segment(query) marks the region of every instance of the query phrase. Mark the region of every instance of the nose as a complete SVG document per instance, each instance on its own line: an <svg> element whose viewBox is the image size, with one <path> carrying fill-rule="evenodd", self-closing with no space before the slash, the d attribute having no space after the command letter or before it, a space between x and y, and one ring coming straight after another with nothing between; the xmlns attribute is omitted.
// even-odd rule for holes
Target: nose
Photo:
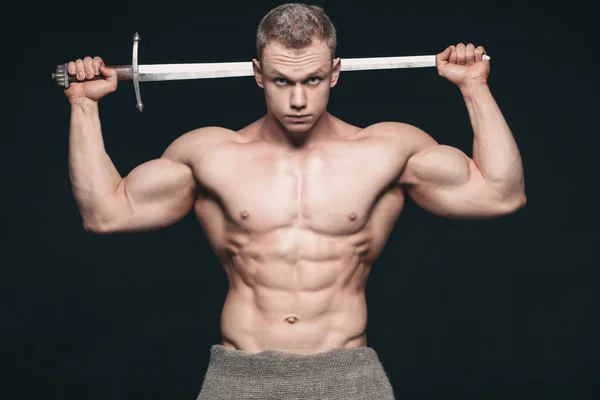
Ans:
<svg viewBox="0 0 600 400"><path fill-rule="evenodd" d="M291 108L295 110L301 110L307 107L307 100L305 88L301 85L296 85L293 89L291 94L290 103Z"/></svg>

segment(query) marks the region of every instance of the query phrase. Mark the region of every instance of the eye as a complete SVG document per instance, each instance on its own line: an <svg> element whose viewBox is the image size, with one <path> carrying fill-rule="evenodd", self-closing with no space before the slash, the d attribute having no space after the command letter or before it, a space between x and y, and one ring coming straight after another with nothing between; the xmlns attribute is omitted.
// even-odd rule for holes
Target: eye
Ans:
<svg viewBox="0 0 600 400"><path fill-rule="evenodd" d="M284 85L288 83L287 79L283 78L275 78L274 81L277 85Z"/></svg>
<svg viewBox="0 0 600 400"><path fill-rule="evenodd" d="M312 77L307 80L308 83L315 84L321 81L321 78L319 77Z"/></svg>

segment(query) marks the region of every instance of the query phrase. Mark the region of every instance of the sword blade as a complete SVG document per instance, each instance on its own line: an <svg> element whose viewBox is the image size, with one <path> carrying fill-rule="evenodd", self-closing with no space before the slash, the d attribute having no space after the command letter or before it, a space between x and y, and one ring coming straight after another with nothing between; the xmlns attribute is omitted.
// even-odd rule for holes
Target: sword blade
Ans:
<svg viewBox="0 0 600 400"><path fill-rule="evenodd" d="M235 77L248 76L253 75L252 62L226 62L224 63L195 63L173 64L159 64L139 65L139 71L140 81L161 81L176 80L199 79Z"/></svg>
<svg viewBox="0 0 600 400"><path fill-rule="evenodd" d="M253 75L252 62L226 62L224 63L195 63L173 64L157 64L139 65L139 77L140 81L159 81L216 78L251 76ZM341 60L341 71L352 71L409 68L430 67L436 67L435 55L418 56L383 57L367 58L350 58ZM489 60L489 56L484 56L485 60Z"/></svg>

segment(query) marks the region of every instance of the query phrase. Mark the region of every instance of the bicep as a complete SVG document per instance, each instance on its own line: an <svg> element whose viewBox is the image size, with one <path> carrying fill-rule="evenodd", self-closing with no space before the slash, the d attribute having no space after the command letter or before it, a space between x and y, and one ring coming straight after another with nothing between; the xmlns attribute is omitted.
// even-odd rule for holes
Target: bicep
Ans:
<svg viewBox="0 0 600 400"><path fill-rule="evenodd" d="M135 168L124 178L120 181L111 199L106 202L112 210L108 214L112 217L106 223L102 230L108 232L127 232L155 230L169 226L182 219L191 209L195 200L196 188L196 182L191 168L184 164L165 157L143 163Z"/></svg>
<svg viewBox="0 0 600 400"><path fill-rule="evenodd" d="M474 161L461 151L453 147L442 145L437 145L425 149L411 157L408 161L399 183L403 186L411 199L422 208L434 214L445 217L459 219L482 218L493 218L509 213L510 209L485 181L484 177Z"/></svg>
<svg viewBox="0 0 600 400"><path fill-rule="evenodd" d="M203 154L214 151L215 146L232 140L232 130L216 127L204 127L189 132L179 137L168 146L160 158L146 162L133 169L126 177L121 180L113 194L104 203L104 220L91 229L102 233L156 230L171 225L180 220L191 210L194 204L199 184L191 165L197 165Z"/></svg>

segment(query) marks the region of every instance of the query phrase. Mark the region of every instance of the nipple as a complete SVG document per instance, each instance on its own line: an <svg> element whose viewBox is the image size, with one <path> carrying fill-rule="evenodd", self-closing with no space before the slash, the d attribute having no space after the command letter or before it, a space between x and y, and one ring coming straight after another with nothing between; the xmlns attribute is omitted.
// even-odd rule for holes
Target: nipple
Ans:
<svg viewBox="0 0 600 400"><path fill-rule="evenodd" d="M354 212L351 212L348 217L350 217L348 218L352 221L356 220L357 216L358 215Z"/></svg>
<svg viewBox="0 0 600 400"><path fill-rule="evenodd" d="M246 219L249 217L249 212L246 210L242 210L240 213L240 217L245 220Z"/></svg>
<svg viewBox="0 0 600 400"><path fill-rule="evenodd" d="M286 318L286 321L291 324L294 324L297 320L297 318L292 316L293 317L290 317Z"/></svg>

